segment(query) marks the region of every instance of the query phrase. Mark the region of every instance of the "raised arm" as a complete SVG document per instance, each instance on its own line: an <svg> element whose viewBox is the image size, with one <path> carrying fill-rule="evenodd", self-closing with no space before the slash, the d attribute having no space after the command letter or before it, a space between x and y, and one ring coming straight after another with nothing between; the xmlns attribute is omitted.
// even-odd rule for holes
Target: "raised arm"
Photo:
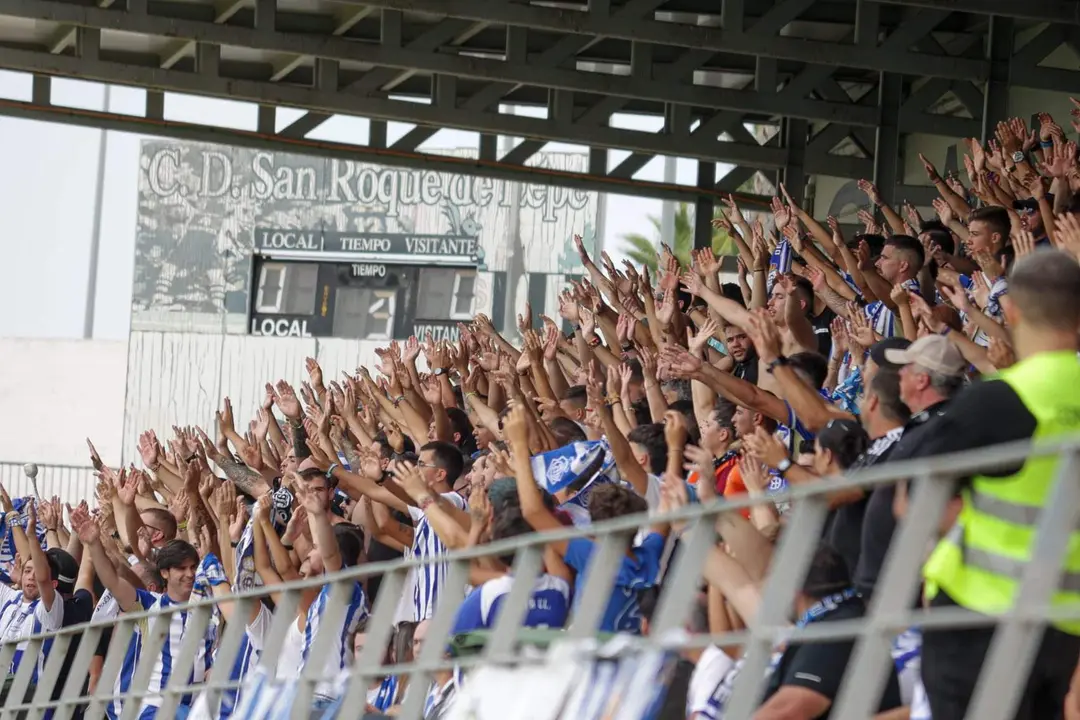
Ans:
<svg viewBox="0 0 1080 720"><path fill-rule="evenodd" d="M13 523L11 527L17 546L24 546L27 550L27 556L33 564L35 580L39 590L42 603L46 610L51 610L56 599L56 591L46 555L38 539L36 530L37 518L35 501L30 501L28 512L28 527L31 531L27 534L20 523ZM18 539L22 536L21 543Z"/></svg>
<svg viewBox="0 0 1080 720"><path fill-rule="evenodd" d="M131 611L137 602L137 593L134 586L118 574L101 543L99 527L86 510L80 507L72 510L71 517L73 529L78 536L85 549L89 551L94 569L105 588L115 597L120 608L125 611Z"/></svg>
<svg viewBox="0 0 1080 720"><path fill-rule="evenodd" d="M337 541L328 517L329 503L331 490L327 488L319 489L310 487L304 483L297 485L299 500L307 512L313 543L321 554L325 573L333 573L339 571L342 567L342 559Z"/></svg>
<svg viewBox="0 0 1080 720"><path fill-rule="evenodd" d="M561 524L544 505L540 490L535 483L530 459L528 432L528 423L525 409L517 405L505 418L504 427L511 450L522 515L534 530L541 531L562 528ZM550 545L561 555L565 555L567 548L567 540L555 542Z"/></svg>
<svg viewBox="0 0 1080 720"><path fill-rule="evenodd" d="M449 506L427 486L419 469L414 465L404 462L397 462L393 468L394 477L423 512L438 536L447 547L453 549L467 547L469 535L469 516L465 513Z"/></svg>

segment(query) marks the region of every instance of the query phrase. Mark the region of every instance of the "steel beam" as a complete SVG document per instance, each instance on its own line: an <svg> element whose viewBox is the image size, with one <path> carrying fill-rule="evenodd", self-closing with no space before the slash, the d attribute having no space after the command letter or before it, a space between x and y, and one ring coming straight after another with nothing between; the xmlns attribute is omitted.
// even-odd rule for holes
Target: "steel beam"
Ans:
<svg viewBox="0 0 1080 720"><path fill-rule="evenodd" d="M889 73L883 73L879 85L879 105L882 121L877 130L874 158L874 172L873 181L877 186L882 200L891 205L895 203L895 190L899 181L900 153L900 130L898 116L902 101L903 80L901 76Z"/></svg>
<svg viewBox="0 0 1080 720"><path fill-rule="evenodd" d="M1072 0L1026 0L1019 2L1012 0L875 0L879 3L915 7L930 8L1043 22L1080 24L1080 4Z"/></svg>
<svg viewBox="0 0 1080 720"><path fill-rule="evenodd" d="M694 248L711 248L713 231L711 223L714 213L714 199L712 195L698 195L695 204L694 235ZM697 162L697 187L705 192L714 188L716 167L714 163L704 162Z"/></svg>
<svg viewBox="0 0 1080 720"><path fill-rule="evenodd" d="M578 123L472 111L461 108L446 108L386 98L358 97L330 90L275 83L207 76L171 70L130 66L105 60L91 60L8 48L2 55L7 68L38 74L57 75L85 80L143 87L289 107L312 108L332 114L342 114L426 125L452 127L479 132L543 139L762 167L780 167L786 162L786 153L781 149L720 142L686 136L669 136L610 127L592 127Z"/></svg>
<svg viewBox="0 0 1080 720"><path fill-rule="evenodd" d="M200 43L238 46L266 51L362 63L385 67L493 81L500 81L633 99L645 99L700 107L782 115L870 126L874 124L872 115L846 105L810 100L782 103L773 95L688 84L666 82L599 73L592 73L475 57L412 51L406 48L357 42L338 37L262 31L252 28L101 9L51 0L0 0L0 14L30 19L156 36L179 37ZM168 60L173 63L189 51L182 42ZM771 40L767 43L758 42L758 47L769 47Z"/></svg>
<svg viewBox="0 0 1080 720"><path fill-rule="evenodd" d="M620 179L597 173L573 173L538 167L515 166L477 158L463 158L432 153L408 153L355 144L292 138L276 134L266 134L198 124L145 118L131 115L58 106L41 106L26 102L0 99L0 115L12 117L172 138L180 140L213 143L276 152L284 152L459 174L489 177L514 182L568 187L592 192L611 193L692 203L704 194L713 197L727 196L727 192L648 181Z"/></svg>
<svg viewBox="0 0 1080 720"><path fill-rule="evenodd" d="M583 34L668 45L699 48L740 55L760 56L811 63L825 63L869 70L959 79L984 80L989 72L988 64L983 60L934 56L891 48L866 48L854 45L792 37L773 37L763 44L758 37L749 34L687 24L644 20L636 22L618 22L573 10L488 0L348 0L350 4L367 4L380 7L423 12L515 25L553 32Z"/></svg>
<svg viewBox="0 0 1080 720"><path fill-rule="evenodd" d="M980 135L982 141L986 142L993 137L996 124L1007 118L1008 108L1008 95L1013 53L1014 34L1013 19L1001 17L991 17L987 52L992 64L992 74L986 85Z"/></svg>

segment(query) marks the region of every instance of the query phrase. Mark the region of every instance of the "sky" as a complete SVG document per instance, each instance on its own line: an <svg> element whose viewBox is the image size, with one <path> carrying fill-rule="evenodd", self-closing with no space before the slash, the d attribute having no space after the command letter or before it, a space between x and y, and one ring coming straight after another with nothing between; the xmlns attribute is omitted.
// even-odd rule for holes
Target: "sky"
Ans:
<svg viewBox="0 0 1080 720"><path fill-rule="evenodd" d="M103 136L106 142L105 165L93 338L126 340L129 330L137 199L139 146L146 136L4 117L0 117L0 196L5 198L0 224L0 303L9 310L0 314L0 337L39 338L82 338L86 306L99 154ZM254 104L167 93L165 118L201 122L212 117L220 126L255 130L257 110ZM607 194L605 205L604 245L618 262L622 234L648 231L648 216L661 214L662 201ZM103 109L105 89L101 84L56 78L52 79L53 104L90 109ZM310 135L315 138L348 142L366 141L367 120L336 116ZM140 115L146 95L142 90L114 86L110 91L109 110ZM0 70L0 98L31 100L31 75ZM443 129L420 149L477 147L476 133ZM624 115L614 117L611 124L628 129L656 131L661 120ZM694 184L695 162L681 159L675 162L676 183ZM664 178L664 161L658 156L634 177L657 181ZM280 108L277 117L279 129L300 115L301 111ZM413 126L390 122L387 139L391 143ZM586 152L585 146L550 143L546 150ZM611 150L608 160L612 168L630 153ZM540 114L543 110L515 108L520 114ZM717 176L728 171L722 165Z"/></svg>

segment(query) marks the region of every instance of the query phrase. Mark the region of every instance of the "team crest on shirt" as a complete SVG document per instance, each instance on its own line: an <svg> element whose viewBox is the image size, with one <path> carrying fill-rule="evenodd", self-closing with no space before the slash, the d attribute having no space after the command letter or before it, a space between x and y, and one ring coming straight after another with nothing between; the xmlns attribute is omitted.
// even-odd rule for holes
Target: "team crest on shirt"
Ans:
<svg viewBox="0 0 1080 720"><path fill-rule="evenodd" d="M554 483L563 477L571 468L571 458L564 456L553 458L546 468L546 477L549 483Z"/></svg>

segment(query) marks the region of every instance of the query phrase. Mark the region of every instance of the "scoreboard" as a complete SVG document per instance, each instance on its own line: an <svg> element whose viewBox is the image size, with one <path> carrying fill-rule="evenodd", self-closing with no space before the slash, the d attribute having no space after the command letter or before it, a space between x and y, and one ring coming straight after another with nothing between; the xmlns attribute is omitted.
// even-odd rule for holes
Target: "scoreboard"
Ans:
<svg viewBox="0 0 1080 720"><path fill-rule="evenodd" d="M439 235L363 234L259 228L255 233L255 257L251 299L250 334L279 337L336 337L366 340L404 339L412 335L422 338L429 332L437 339L457 339L457 323L470 321L474 312L478 268L482 262L476 238Z"/></svg>

